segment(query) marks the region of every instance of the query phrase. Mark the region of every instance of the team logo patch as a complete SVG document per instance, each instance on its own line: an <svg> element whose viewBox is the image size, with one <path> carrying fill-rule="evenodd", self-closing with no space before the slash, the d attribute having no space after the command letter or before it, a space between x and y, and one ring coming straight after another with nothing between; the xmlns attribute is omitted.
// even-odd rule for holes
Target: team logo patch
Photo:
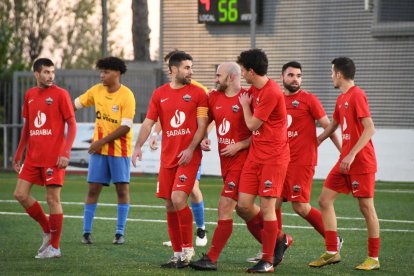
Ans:
<svg viewBox="0 0 414 276"><path fill-rule="evenodd" d="M300 192L301 188L299 184L295 184L293 187L293 191L296 193Z"/></svg>
<svg viewBox="0 0 414 276"><path fill-rule="evenodd" d="M53 173L53 169L52 168L48 168L46 171L47 176L51 176Z"/></svg>
<svg viewBox="0 0 414 276"><path fill-rule="evenodd" d="M183 174L179 176L179 178L181 182L185 182L186 181L188 177L185 175Z"/></svg>
<svg viewBox="0 0 414 276"><path fill-rule="evenodd" d="M348 108L348 104L349 106L348 102L345 102L344 105L345 108Z"/></svg>
<svg viewBox="0 0 414 276"><path fill-rule="evenodd" d="M49 97L45 100L48 105L51 105L53 103L53 99L50 97Z"/></svg>
<svg viewBox="0 0 414 276"><path fill-rule="evenodd" d="M188 102L191 101L191 96L187 94L183 96L184 101Z"/></svg>
<svg viewBox="0 0 414 276"><path fill-rule="evenodd" d="M271 188L272 186L272 181L268 180L267 179L264 183L265 187L267 188Z"/></svg>
<svg viewBox="0 0 414 276"><path fill-rule="evenodd" d="M240 109L241 108L237 105L233 105L232 107L232 111L235 113L239 111Z"/></svg>
<svg viewBox="0 0 414 276"><path fill-rule="evenodd" d="M259 104L260 101L258 96L256 99L256 104Z"/></svg>
<svg viewBox="0 0 414 276"><path fill-rule="evenodd" d="M354 181L352 183L352 189L354 190L358 190L360 184L358 183L360 182Z"/></svg>
<svg viewBox="0 0 414 276"><path fill-rule="evenodd" d="M292 102L292 106L296 108L299 106L299 101L295 100L293 101Z"/></svg>
<svg viewBox="0 0 414 276"><path fill-rule="evenodd" d="M232 181L230 182L228 182L227 187L228 185L228 189L233 190L236 186L236 184Z"/></svg>
<svg viewBox="0 0 414 276"><path fill-rule="evenodd" d="M119 106L117 105L113 105L112 108L113 113L114 112L118 112L119 110Z"/></svg>

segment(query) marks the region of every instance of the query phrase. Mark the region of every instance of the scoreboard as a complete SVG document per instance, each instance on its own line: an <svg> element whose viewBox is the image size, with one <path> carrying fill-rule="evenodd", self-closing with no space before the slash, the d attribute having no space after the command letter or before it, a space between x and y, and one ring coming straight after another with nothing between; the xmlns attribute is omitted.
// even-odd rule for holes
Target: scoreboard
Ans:
<svg viewBox="0 0 414 276"><path fill-rule="evenodd" d="M213 24L221 25L238 24L250 24L251 19L250 4L251 0L198 0L198 23ZM258 24L261 23L263 15L263 0L256 0L256 21Z"/></svg>

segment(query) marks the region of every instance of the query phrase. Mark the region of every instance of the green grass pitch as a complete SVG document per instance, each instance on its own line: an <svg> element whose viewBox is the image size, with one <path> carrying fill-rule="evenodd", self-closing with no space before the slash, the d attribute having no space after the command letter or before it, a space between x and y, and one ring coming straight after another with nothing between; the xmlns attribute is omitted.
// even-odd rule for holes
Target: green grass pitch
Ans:
<svg viewBox="0 0 414 276"><path fill-rule="evenodd" d="M98 206L93 228L93 245L81 245L83 207L82 203L87 192L86 175L67 175L62 193L62 199L65 218L61 245L62 255L61 259L41 260L33 259L41 242L40 227L27 216L22 208L12 197L16 181L16 174L8 172L0 172L0 275L176 275L204 274L212 272L198 272L188 268L181 270L167 270L159 268L160 264L166 262L172 254L171 248L163 247L162 242L168 240L165 211L162 201L154 197L156 176L134 176L131 180L131 207L125 235L126 243L120 246L111 244L115 232L116 216L116 205ZM317 269L310 268L306 265L324 252L324 244L322 238L305 220L293 214L290 204L285 203L283 209L283 219L284 231L292 235L294 239L293 245L286 253L282 264L276 269L275 274L292 275L352 275L365 273L353 270L354 266L363 261L367 254L367 237L364 221L359 211L357 201L350 196L341 195L336 202L339 233L345 241L341 254L343 260L338 264ZM381 228L381 248L380 255L381 269L375 273L386 275L414 275L414 183L399 183L377 182L375 202ZM234 214L235 227L233 233L218 262L218 272L212 274L229 275L237 275L244 274L246 268L251 265L244 260L253 256L262 248L248 232L242 221ZM202 177L201 185L207 210L205 214L210 245L217 218L217 206L221 185L221 179L214 177ZM99 203L116 204L116 197L114 187L103 189ZM44 187L33 186L32 192L46 210ZM317 201L322 185L322 181L314 181L312 205L317 207ZM197 258L209 248L196 248Z"/></svg>

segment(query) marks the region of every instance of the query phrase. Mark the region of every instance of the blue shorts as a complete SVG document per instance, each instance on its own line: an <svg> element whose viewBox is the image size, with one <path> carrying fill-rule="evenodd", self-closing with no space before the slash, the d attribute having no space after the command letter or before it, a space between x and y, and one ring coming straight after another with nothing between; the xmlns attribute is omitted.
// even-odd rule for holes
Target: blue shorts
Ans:
<svg viewBox="0 0 414 276"><path fill-rule="evenodd" d="M111 182L114 183L130 183L130 166L131 162L130 157L119 157L109 156L97 154L92 154L89 160L88 173L88 177L87 181L90 183L99 183L106 186L109 186Z"/></svg>
<svg viewBox="0 0 414 276"><path fill-rule="evenodd" d="M203 169L202 164L201 162L199 168L197 172L196 179L198 182L199 180L200 182L202 167Z"/></svg>

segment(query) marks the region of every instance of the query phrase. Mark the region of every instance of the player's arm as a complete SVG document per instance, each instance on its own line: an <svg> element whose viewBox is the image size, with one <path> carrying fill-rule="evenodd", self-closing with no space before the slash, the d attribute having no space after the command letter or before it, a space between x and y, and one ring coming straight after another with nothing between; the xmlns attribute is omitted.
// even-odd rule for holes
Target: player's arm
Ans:
<svg viewBox="0 0 414 276"><path fill-rule="evenodd" d="M158 135L160 134L161 130L161 125L159 119L155 124L153 131L149 140L149 145L151 150L155 150L158 149Z"/></svg>
<svg viewBox="0 0 414 276"><path fill-rule="evenodd" d="M348 155L343 158L340 165L340 169L344 171L349 171L350 167L354 160L356 155L365 147L375 133L375 129L374 124L371 117L363 117L365 118L361 118L361 122L364 128L364 129L361 135L356 143L350 151Z"/></svg>
<svg viewBox="0 0 414 276"><path fill-rule="evenodd" d="M179 166L188 164L191 160L193 155L193 153L196 148L200 143L203 138L204 138L207 127L207 120L208 122L207 113L207 109L204 114L197 115L197 125L198 125L197 129L189 146L178 155L179 159L178 164L181 165ZM203 107L198 107L198 109L203 109ZM197 114L199 114L199 111L197 111Z"/></svg>
<svg viewBox="0 0 414 276"><path fill-rule="evenodd" d="M263 123L263 121L258 118L256 118L253 114L251 110L251 106L252 96L247 93L242 93L239 97L240 104L241 104L243 108L243 112L246 125L250 131L255 131L260 128Z"/></svg>
<svg viewBox="0 0 414 276"><path fill-rule="evenodd" d="M332 120L329 124L324 130L317 138L318 145L319 145L326 139L332 135L336 130L339 124L338 123L335 119L332 119Z"/></svg>
<svg viewBox="0 0 414 276"><path fill-rule="evenodd" d="M207 130L205 136L201 142L200 145L202 150L205 151L210 151L211 140L208 138L208 134L210 133L212 129L215 125L215 121L211 121L208 125Z"/></svg>
<svg viewBox="0 0 414 276"><path fill-rule="evenodd" d="M77 128L75 117L70 117L66 122L68 126L66 138L66 142L63 150L58 157L58 159L56 165L58 168L62 169L67 167L69 163L70 154L74 140L75 140Z"/></svg>
<svg viewBox="0 0 414 276"><path fill-rule="evenodd" d="M251 137L250 137L246 139L238 142L237 143L228 145L220 151L220 154L221 156L230 157L235 155L240 151L249 147L250 145Z"/></svg>
<svg viewBox="0 0 414 276"><path fill-rule="evenodd" d="M337 132L333 132L329 137L335 145L339 152L341 151L341 143L336 133ZM326 115L319 119L318 120L318 121L320 125L323 129L325 129L330 125L330 121L327 115Z"/></svg>
<svg viewBox="0 0 414 276"><path fill-rule="evenodd" d="M28 124L25 119L22 127L20 139L19 144L14 156L13 161L13 167L16 172L19 172L21 168L21 161L22 157L27 145L29 137L29 128Z"/></svg>
<svg viewBox="0 0 414 276"><path fill-rule="evenodd" d="M152 128L156 121L146 118L145 119L141 125L138 135L138 137L134 147L134 150L132 156L132 163L135 168L136 166L136 161L137 157L141 162L142 158L142 153L141 148L150 135Z"/></svg>

